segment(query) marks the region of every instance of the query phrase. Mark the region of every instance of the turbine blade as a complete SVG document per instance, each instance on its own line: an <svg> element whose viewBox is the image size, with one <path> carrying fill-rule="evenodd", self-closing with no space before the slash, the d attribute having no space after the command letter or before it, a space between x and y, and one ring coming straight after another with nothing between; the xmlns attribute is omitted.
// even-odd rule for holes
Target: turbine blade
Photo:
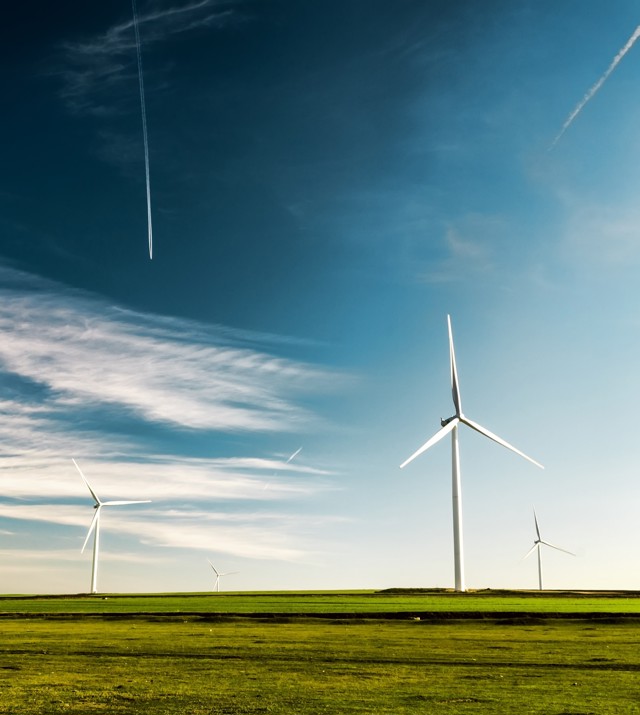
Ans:
<svg viewBox="0 0 640 715"><path fill-rule="evenodd" d="M538 547L538 543L533 544L535 545L527 552L527 554L521 559L524 560L530 556Z"/></svg>
<svg viewBox="0 0 640 715"><path fill-rule="evenodd" d="M90 485L74 458L72 458L73 463L78 471L93 497L96 504L101 506L101 501Z"/></svg>
<svg viewBox="0 0 640 715"><path fill-rule="evenodd" d="M458 416L462 413L461 402L455 355L450 314L447 316L450 354L451 387L453 401L456 411L456 415Z"/></svg>
<svg viewBox="0 0 640 715"><path fill-rule="evenodd" d="M209 564L215 573L217 577L218 579L220 575L217 571L214 565L208 560L207 560Z"/></svg>
<svg viewBox="0 0 640 715"><path fill-rule="evenodd" d="M238 574L240 572L228 572L219 574L221 576L225 576Z"/></svg>
<svg viewBox="0 0 640 715"><path fill-rule="evenodd" d="M102 502L101 506L116 506L127 505L147 503L151 503L151 500L139 500L137 501L112 501Z"/></svg>
<svg viewBox="0 0 640 715"><path fill-rule="evenodd" d="M404 462L399 467L403 468L421 454L439 441L451 431L460 421L458 417L454 417L450 422L443 427Z"/></svg>
<svg viewBox="0 0 640 715"><path fill-rule="evenodd" d="M101 506L98 506L95 512L81 550L81 553L83 553L85 549L90 537L96 526L99 520L99 517Z"/></svg>
<svg viewBox="0 0 640 715"><path fill-rule="evenodd" d="M480 425L474 422L465 416L460 418L460 421L468 426L499 444L512 451L542 469L544 469L543 465L528 456L504 440Z"/></svg>
<svg viewBox="0 0 640 715"><path fill-rule="evenodd" d="M539 542L554 549L568 554L573 556L577 556L574 553L562 548L556 546L546 541Z"/></svg>
<svg viewBox="0 0 640 715"><path fill-rule="evenodd" d="M540 541L541 537L538 523L535 508L533 509L535 525L538 541Z"/></svg>

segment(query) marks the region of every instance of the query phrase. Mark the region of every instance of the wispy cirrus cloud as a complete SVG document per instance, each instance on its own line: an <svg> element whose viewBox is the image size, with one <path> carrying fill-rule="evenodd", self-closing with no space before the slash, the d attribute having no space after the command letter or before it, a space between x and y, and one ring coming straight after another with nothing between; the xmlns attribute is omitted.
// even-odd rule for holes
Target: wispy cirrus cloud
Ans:
<svg viewBox="0 0 640 715"><path fill-rule="evenodd" d="M147 505L108 509L101 521L101 528L122 538L131 538L153 547L177 549L209 551L213 550L243 558L295 561L301 559L312 547L309 538L311 531L325 529L331 523L338 522L339 518L322 516L313 518L276 511L254 511L231 513L218 510L209 511L183 508L167 509ZM0 504L0 518L56 525L77 530L78 551L81 546L92 515L91 506L68 505Z"/></svg>
<svg viewBox="0 0 640 715"><path fill-rule="evenodd" d="M431 265L422 273L422 279L429 283L448 283L467 279L471 275L491 272L494 267L494 247L496 239L500 240L504 231L504 224L498 219L491 217L472 215L457 224L451 224L446 227L443 240L444 255L440 260L430 261Z"/></svg>
<svg viewBox="0 0 640 715"><path fill-rule="evenodd" d="M61 55L56 73L62 80L63 86L60 94L72 111L97 115L112 114L115 110L114 102L104 97L124 81L136 82L136 43L133 16L108 28L94 36L75 41L68 41L61 46ZM159 2L152 8L143 7L137 16L143 47L147 48L178 35L209 28L222 27L238 19L238 8L242 0L202 0L181 5L167 5Z"/></svg>
<svg viewBox="0 0 640 715"><path fill-rule="evenodd" d="M158 520L139 521L139 538L144 542L161 547L204 550L221 550L236 557L259 559L273 559L287 561L301 560L312 547L308 538L310 520L308 516L293 515L280 512L247 512L232 514L219 511L205 512L182 510L173 510L159 515ZM324 528L337 519L330 517L316 518L315 528ZM165 528L170 523L171 529Z"/></svg>
<svg viewBox="0 0 640 715"><path fill-rule="evenodd" d="M640 211L635 204L631 205L621 202L600 203L593 201L587 204L575 201L567 201L567 222L561 246L571 263L592 264L600 271L615 270L631 268L636 269L640 259L640 249L638 241L638 235L640 231Z"/></svg>
<svg viewBox="0 0 640 715"><path fill-rule="evenodd" d="M140 420L191 430L254 431L298 430L317 421L313 414L295 401L294 396L324 390L341 378L323 369L269 353L246 333L235 334L229 329L177 321L120 310L85 294L63 291L43 282L36 291L16 289L17 272L9 271L8 281L1 281L7 270L0 277L0 329L5 337L0 343L0 368L4 374L5 409L14 406L25 425L91 406L123 411ZM34 277L26 276L27 287L33 284ZM20 395L19 406L14 405L16 393Z"/></svg>
<svg viewBox="0 0 640 715"><path fill-rule="evenodd" d="M322 424L322 420L302 402L318 391L325 393L349 382L347 377L326 369L274 354L288 349L295 340L172 318L138 313L109 305L101 299L10 268L0 269L0 471L3 486L0 518L85 527L92 500L70 460L75 456L101 499L152 499L156 506L136 521L114 513L122 534L181 548L212 543L201 535L213 529L218 550L261 557L288 558L300 548L291 534L286 546L277 546L278 520L245 512L251 504L272 504L307 498L333 488L333 473L302 458L288 461L288 451L259 455L226 453L218 445L215 456L189 456L182 437L206 454L215 433L245 434L285 431L299 432ZM216 517L216 528L211 527L211 514L220 514L221 503L229 506L229 515ZM168 502L177 506L182 516L166 509Z"/></svg>
<svg viewBox="0 0 640 715"><path fill-rule="evenodd" d="M215 459L183 457L172 455L150 455L134 461L120 457L104 455L98 461L94 455L78 458L78 439L70 435L68 442L59 444L60 450L67 450L66 454L50 450L18 455L4 455L0 461L0 474L3 483L2 496L6 498L35 501L90 500L90 496L71 461L71 455L75 455L82 470L101 499L125 498L129 499L148 498L154 501L179 501L183 503L214 503L246 501L272 501L310 496L332 488L332 474L328 471L301 464L294 468L277 459ZM288 468L289 474L279 473ZM83 440L80 445L87 450Z"/></svg>

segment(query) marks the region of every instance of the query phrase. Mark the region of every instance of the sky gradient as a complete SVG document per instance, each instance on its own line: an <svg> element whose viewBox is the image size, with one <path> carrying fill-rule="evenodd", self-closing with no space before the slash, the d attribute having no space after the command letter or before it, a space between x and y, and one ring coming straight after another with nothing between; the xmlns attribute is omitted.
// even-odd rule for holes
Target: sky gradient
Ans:
<svg viewBox="0 0 640 715"><path fill-rule="evenodd" d="M543 553L545 584L551 588L640 588L636 569L639 442L634 432L640 352L639 76L640 44L626 47L640 23L636 2L566 1L550 9L537 2L418 1L158 0L137 3L145 91L154 251L149 261L144 151L135 36L130 3L110 1L80 7L75 3L10 8L1 29L4 157L0 188L0 591L14 593L87 591L91 553L79 553L92 516L91 497L70 460L73 456L102 499L151 499L153 503L106 511L102 520L100 591L183 591L212 589L215 568L240 573L222 580L222 589L370 588L453 585L449 446L443 441L400 472L399 465L452 414L446 316L452 317L462 397L467 415L545 465L544 472L467 429L460 432L467 585L472 588L537 587L536 562L521 560L535 540L534 505L544 539L578 554Z"/></svg>

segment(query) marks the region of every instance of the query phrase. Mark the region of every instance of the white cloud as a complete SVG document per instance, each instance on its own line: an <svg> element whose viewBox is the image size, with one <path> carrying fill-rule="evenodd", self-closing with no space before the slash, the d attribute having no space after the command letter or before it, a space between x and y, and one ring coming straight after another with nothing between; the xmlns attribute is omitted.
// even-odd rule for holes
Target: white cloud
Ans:
<svg viewBox="0 0 640 715"><path fill-rule="evenodd" d="M138 462L125 461L111 456L97 462L88 458L76 460L95 491L102 500L125 499L179 500L183 502L211 502L247 500L266 501L306 497L331 488L328 480L318 478L327 475L326 471L300 465L298 469L290 469L290 475L286 477L271 470L279 466L283 471L290 466L275 460L232 459L228 460L187 458L171 455L159 456L155 455ZM91 499L70 458L51 452L41 452L31 455L5 456L0 462L0 475L3 481L3 498L49 500L72 499ZM266 475L247 466L252 462L262 462L273 466Z"/></svg>
<svg viewBox="0 0 640 715"><path fill-rule="evenodd" d="M114 308L98 298L7 268L0 270L0 476L2 480L0 519L75 527L86 531L91 517L92 500L70 460L75 457L101 499L151 499L155 504L110 511L104 525L127 537L169 547L210 549L259 558L296 559L306 548L298 533L307 526L307 518L244 512L260 503L267 505L308 498L335 487L331 471L308 462L307 451L288 462L289 452L256 456L234 453L216 457L185 455L184 436L205 454L215 432L251 434L272 431L299 432L323 422L299 401L314 392L325 392L345 384L345 378L321 368L272 354L287 348L291 340ZM156 445L162 440L163 452L147 447L150 434ZM231 514L220 513L223 503Z"/></svg>
<svg viewBox="0 0 640 715"><path fill-rule="evenodd" d="M336 521L336 518L323 516L312 518L278 512L252 512L234 513L181 508L171 509L159 509L150 504L107 508L101 519L101 531L123 538L133 539L153 547L204 551L229 554L237 557L291 561L302 559L312 548L309 538L309 533ZM47 505L0 504L0 518L30 522L52 524L76 529L79 552L91 519L93 509L89 503L86 507L58 504ZM15 558L19 551L6 551Z"/></svg>
<svg viewBox="0 0 640 715"><path fill-rule="evenodd" d="M563 246L570 260L592 263L602 270L636 266L640 260L640 210L634 205L599 204L594 201L586 205L568 207L568 220L564 237Z"/></svg>
<svg viewBox="0 0 640 715"><path fill-rule="evenodd" d="M487 248L477 240L475 241L467 237L463 237L459 230L449 226L446 233L446 241L452 257L456 262L469 263L484 265L487 261Z"/></svg>
<svg viewBox="0 0 640 715"><path fill-rule="evenodd" d="M92 512L79 506L65 505L36 505L14 504L0 504L0 517L24 521L44 522L68 526L85 526L88 530Z"/></svg>
<svg viewBox="0 0 640 715"><path fill-rule="evenodd" d="M138 524L141 541L163 547L202 550L210 552L220 552L244 558L271 559L290 561L302 558L307 550L296 529L305 521L302 517L291 518L281 514L233 514L218 512L213 513L182 510L175 510L161 513L157 519Z"/></svg>
<svg viewBox="0 0 640 715"><path fill-rule="evenodd" d="M124 80L130 80L133 89L137 89L135 78L136 44L132 14L127 20L113 25L98 35L74 42L67 42L62 47L63 56L61 68L57 71L63 81L62 97L73 111L99 115L114 112L113 100L105 98L105 93L109 93ZM202 0L178 6L162 7L138 13L138 24L140 31L143 52L150 46L176 35L207 28L224 26L235 18L238 0Z"/></svg>
<svg viewBox="0 0 640 715"><path fill-rule="evenodd" d="M431 265L422 274L422 279L429 283L455 282L467 279L471 275L475 275L492 272L494 265L494 245L503 239L505 227L503 221L496 217L471 214L452 224L447 225L444 234L444 255L440 260L430 261Z"/></svg>
<svg viewBox="0 0 640 715"><path fill-rule="evenodd" d="M312 424L317 418L291 399L297 394L325 389L340 378L322 369L265 352L245 334L235 339L230 331L210 326L158 320L153 317L116 310L101 301L79 293L66 293L45 283L40 290L27 292L14 288L16 274L11 270L9 286L0 284L0 366L5 375L18 381L14 386L7 382L8 396L0 407L17 412L16 431L39 428L57 415L92 406L122 410L142 421L195 430L221 430L226 432L301 429ZM4 430L15 429L5 421ZM12 393L21 393L18 401Z"/></svg>

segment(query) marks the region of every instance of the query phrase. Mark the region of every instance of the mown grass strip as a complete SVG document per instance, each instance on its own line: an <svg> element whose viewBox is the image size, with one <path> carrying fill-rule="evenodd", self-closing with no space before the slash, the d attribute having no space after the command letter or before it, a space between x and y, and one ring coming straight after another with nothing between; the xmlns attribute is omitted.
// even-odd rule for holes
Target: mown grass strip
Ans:
<svg viewBox="0 0 640 715"><path fill-rule="evenodd" d="M482 613L597 614L640 613L640 595L636 592L589 592L471 592L460 594L449 592L391 592L358 591L354 592L292 592L193 594L124 594L61 596L0 596L0 614L19 613L27 614L60 613L91 614L193 613L198 614L215 613L232 615L253 614L325 615L329 617L375 614L411 614L422 617L432 613L459 613L461 618L472 617L463 614Z"/></svg>

